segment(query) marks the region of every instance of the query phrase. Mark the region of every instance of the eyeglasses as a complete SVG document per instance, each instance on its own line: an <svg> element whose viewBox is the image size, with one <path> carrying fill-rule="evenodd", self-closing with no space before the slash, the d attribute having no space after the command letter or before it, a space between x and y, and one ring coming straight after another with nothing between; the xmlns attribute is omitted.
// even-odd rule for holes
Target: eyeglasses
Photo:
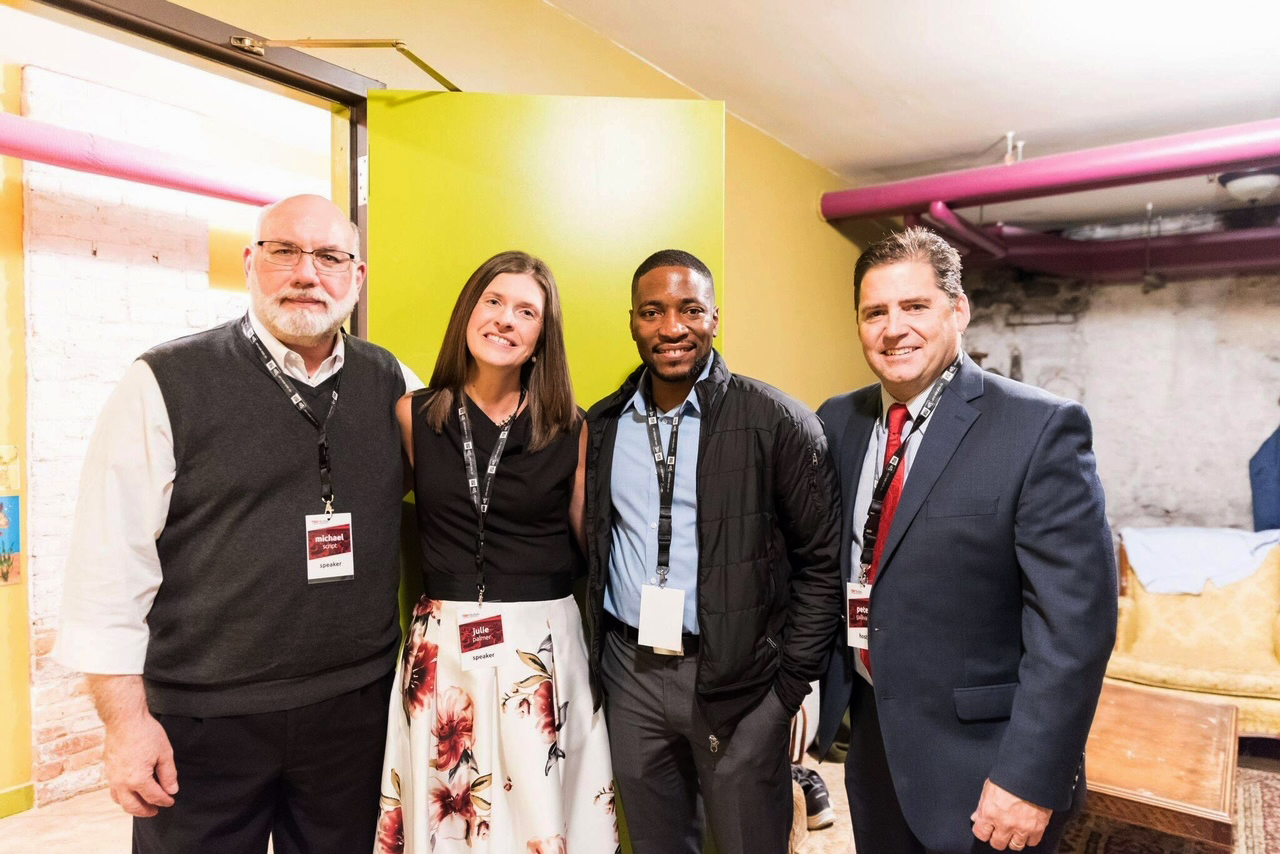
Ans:
<svg viewBox="0 0 1280 854"><path fill-rule="evenodd" d="M303 255L311 255L317 271L334 273L347 271L356 256L351 253L340 250L326 248L308 251L288 242L261 240L254 244L262 249L264 259L273 265L292 269L297 266Z"/></svg>

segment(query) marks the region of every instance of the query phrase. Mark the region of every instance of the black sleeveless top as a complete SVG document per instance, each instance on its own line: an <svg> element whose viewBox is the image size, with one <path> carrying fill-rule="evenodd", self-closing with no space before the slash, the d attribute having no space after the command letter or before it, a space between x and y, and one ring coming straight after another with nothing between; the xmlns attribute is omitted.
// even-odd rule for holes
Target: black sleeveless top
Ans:
<svg viewBox="0 0 1280 854"><path fill-rule="evenodd" d="M569 507L579 455L579 437L575 431L559 435L538 452L528 452L532 429L528 408L515 419L494 477L485 530L484 569L487 600L524 601L559 598L569 594L572 581L585 567L569 523ZM455 405L439 435L427 423L421 410L428 397L418 394L413 401L414 486L426 593L430 598L472 600L477 594L475 558L477 515L468 487L462 449L461 430ZM476 459L482 486L485 469L501 430L471 399L463 395L474 439Z"/></svg>

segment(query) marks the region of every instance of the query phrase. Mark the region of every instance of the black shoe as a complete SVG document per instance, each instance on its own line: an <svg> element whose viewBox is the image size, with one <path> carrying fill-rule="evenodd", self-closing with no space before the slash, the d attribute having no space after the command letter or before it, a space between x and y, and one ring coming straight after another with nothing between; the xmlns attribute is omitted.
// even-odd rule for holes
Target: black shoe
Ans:
<svg viewBox="0 0 1280 854"><path fill-rule="evenodd" d="M829 794L823 780L815 770L797 765L792 765L791 771L792 779L800 784L805 800L808 830L816 830L831 826L835 820L835 814L830 802Z"/></svg>

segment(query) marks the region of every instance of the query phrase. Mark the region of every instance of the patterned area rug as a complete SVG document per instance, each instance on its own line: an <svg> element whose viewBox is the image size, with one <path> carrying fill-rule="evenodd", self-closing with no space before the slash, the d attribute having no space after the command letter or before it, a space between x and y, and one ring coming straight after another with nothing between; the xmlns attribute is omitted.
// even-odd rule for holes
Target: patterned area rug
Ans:
<svg viewBox="0 0 1280 854"><path fill-rule="evenodd" d="M1237 797L1234 854L1280 854L1280 741L1255 742L1254 747L1262 750L1262 755L1250 755L1242 749L1237 772ZM1059 854L1228 854L1225 850L1091 815L1086 812L1068 826ZM805 764L816 768L826 781L836 813L835 826L809 833L807 840L796 850L802 854L853 854L850 838L851 832L843 783L843 766L834 762L815 763L807 757Z"/></svg>
<svg viewBox="0 0 1280 854"><path fill-rule="evenodd" d="M1059 854L1223 854L1224 849L1116 822L1106 818L1089 814L1087 810L1069 824ZM1256 768L1240 767L1237 772L1237 811L1234 854L1277 854L1280 850L1280 774Z"/></svg>

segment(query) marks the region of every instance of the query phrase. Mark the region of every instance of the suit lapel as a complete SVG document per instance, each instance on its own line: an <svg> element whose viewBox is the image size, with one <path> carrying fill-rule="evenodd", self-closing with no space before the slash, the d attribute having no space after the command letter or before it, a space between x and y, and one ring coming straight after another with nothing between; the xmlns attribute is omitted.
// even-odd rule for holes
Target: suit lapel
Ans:
<svg viewBox="0 0 1280 854"><path fill-rule="evenodd" d="M889 533L881 559L880 574L890 569L893 554L939 478L980 413L970 402L982 395L982 371L965 356L960 370L942 396L937 409L931 417L920 446L913 460Z"/></svg>
<svg viewBox="0 0 1280 854"><path fill-rule="evenodd" d="M867 448L875 422L879 415L880 402L879 387L871 387L861 400L855 399L853 416L847 422L842 443L841 466L841 483L857 485L860 479ZM844 499L846 518L852 518L856 489L847 490Z"/></svg>
<svg viewBox="0 0 1280 854"><path fill-rule="evenodd" d="M847 422L841 442L840 469L840 483L845 485L842 496L844 514L842 518L852 525L857 492L867 448L880 408L880 395L879 386L874 386L853 400L853 413ZM845 558L842 562L846 580L851 577L852 566L856 559L852 554L852 537L854 533L851 528L842 533L841 551Z"/></svg>

